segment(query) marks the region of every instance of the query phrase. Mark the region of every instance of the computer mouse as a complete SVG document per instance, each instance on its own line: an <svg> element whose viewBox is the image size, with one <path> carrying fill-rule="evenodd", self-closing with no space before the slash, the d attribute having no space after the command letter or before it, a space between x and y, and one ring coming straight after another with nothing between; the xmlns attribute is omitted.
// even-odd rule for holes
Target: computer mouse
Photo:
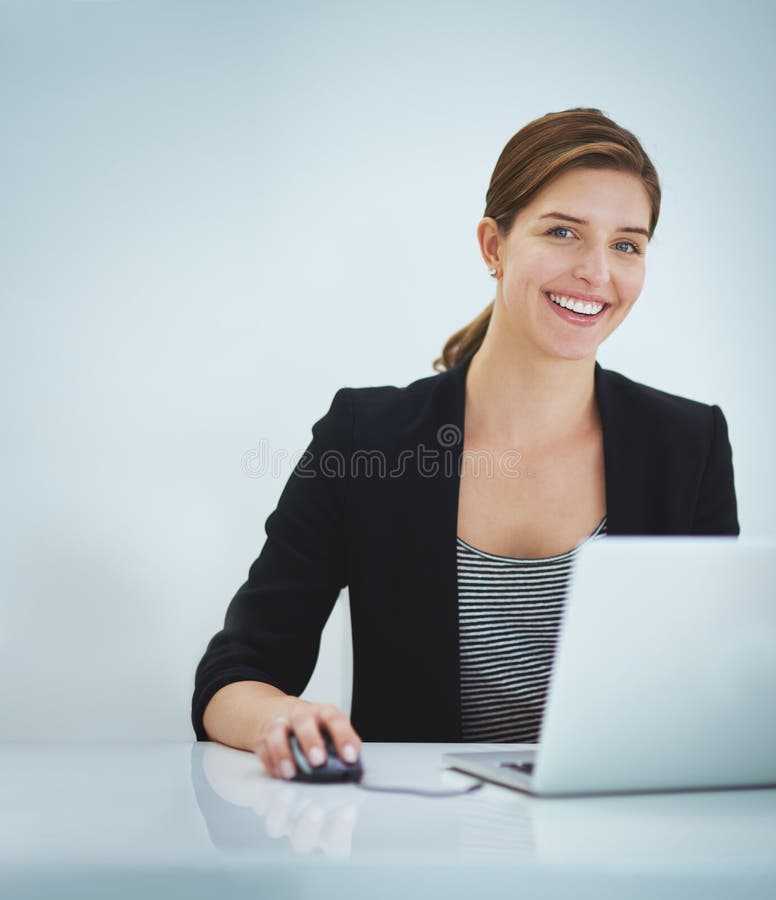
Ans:
<svg viewBox="0 0 776 900"><path fill-rule="evenodd" d="M291 780L298 781L316 783L360 781L363 774L363 768L360 758L353 763L347 763L340 759L333 741L328 733L322 729L321 734L324 741L327 758L322 765L315 767L311 765L304 753L294 733L289 733L289 741L297 772Z"/></svg>

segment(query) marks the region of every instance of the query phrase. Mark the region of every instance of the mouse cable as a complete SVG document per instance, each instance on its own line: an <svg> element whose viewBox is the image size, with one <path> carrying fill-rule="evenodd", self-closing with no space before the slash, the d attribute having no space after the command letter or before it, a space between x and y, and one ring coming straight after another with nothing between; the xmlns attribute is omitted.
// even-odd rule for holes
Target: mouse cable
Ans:
<svg viewBox="0 0 776 900"><path fill-rule="evenodd" d="M365 784L358 780L354 785L362 790L382 792L410 794L427 797L452 797L467 794L480 789L485 785L485 781L480 781L464 789L433 791L419 789Z"/></svg>

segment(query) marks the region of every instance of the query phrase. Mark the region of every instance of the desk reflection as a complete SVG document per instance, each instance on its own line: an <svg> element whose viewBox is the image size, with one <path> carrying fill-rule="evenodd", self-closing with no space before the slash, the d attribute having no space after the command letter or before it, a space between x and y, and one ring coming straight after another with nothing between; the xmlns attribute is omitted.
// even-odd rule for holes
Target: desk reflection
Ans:
<svg viewBox="0 0 776 900"><path fill-rule="evenodd" d="M198 804L206 822L211 840L218 849L242 849L266 847L287 841L294 854L307 856L318 850L335 860L350 857L353 835L358 815L356 802L345 797L330 785L310 786L268 778L258 758L253 755L214 743L194 744L192 751L192 779Z"/></svg>
<svg viewBox="0 0 776 900"><path fill-rule="evenodd" d="M213 844L221 850L274 850L300 856L319 851L329 858L348 859L355 852L378 852L400 847L409 852L451 854L463 860L503 857L511 862L535 856L531 817L527 813L528 797L490 787L471 795L435 798L365 792L353 785L315 785L280 781L266 776L259 760L250 754L213 743L203 743L192 747L192 777L196 798ZM417 787L462 789L471 784L471 778L444 767L439 750L410 750L406 745L389 755L414 758L416 765L381 765L390 751L390 745L380 745L379 755L373 745L365 778L367 783Z"/></svg>
<svg viewBox="0 0 776 900"><path fill-rule="evenodd" d="M772 865L776 856L776 790L696 792L630 796L539 799L490 784L474 794L451 798L432 798L363 792L353 785L313 785L284 782L266 777L256 756L216 744L196 744L192 750L192 777L196 798L213 845L222 850L270 851L274 858L296 858L318 854L331 859L386 858L399 852L404 859L453 859L457 862L554 865L647 870L699 864L720 870L732 865ZM431 745L367 745L366 781L376 784L465 787L469 779L445 768L440 755L448 749Z"/></svg>
<svg viewBox="0 0 776 900"><path fill-rule="evenodd" d="M196 798L213 845L220 850L262 850L308 856L317 851L332 859L349 859L353 853L356 828L363 810L356 852L402 846L426 852L454 853L459 858L470 860L502 856L511 861L535 856L530 818L524 811L527 798L495 789L487 801L481 801L478 794L456 798L428 798L405 795L367 793L352 785L312 785L267 778L259 760L250 754L214 743L201 743L192 747L192 780ZM402 779L395 772L380 774L380 767L369 767L365 781L372 783L461 789L471 784L471 778L445 768L440 760L437 766L431 765L423 779L411 771ZM430 776L439 783L428 784Z"/></svg>

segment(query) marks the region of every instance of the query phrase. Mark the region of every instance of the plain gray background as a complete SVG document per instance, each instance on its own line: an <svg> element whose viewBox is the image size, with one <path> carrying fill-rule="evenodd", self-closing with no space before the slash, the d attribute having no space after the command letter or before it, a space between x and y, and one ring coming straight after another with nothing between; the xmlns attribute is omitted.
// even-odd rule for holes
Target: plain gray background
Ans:
<svg viewBox="0 0 776 900"><path fill-rule="evenodd" d="M25 2L0 4L0 160L4 174L0 218L3 509L0 641L0 736L6 738L186 739L193 669L264 541L264 524L316 421L341 385L405 384L427 375L447 336L473 318L493 296L474 235L492 168L507 138L535 116L574 106L597 106L639 136L659 171L665 195L643 293L629 319L598 353L602 364L656 387L721 406L730 425L743 534L772 536L774 419L770 380L776 314L770 299L774 248L774 47L776 8L770 2L522 3L211 2ZM346 610L341 602L326 634L324 660L307 695L348 705Z"/></svg>

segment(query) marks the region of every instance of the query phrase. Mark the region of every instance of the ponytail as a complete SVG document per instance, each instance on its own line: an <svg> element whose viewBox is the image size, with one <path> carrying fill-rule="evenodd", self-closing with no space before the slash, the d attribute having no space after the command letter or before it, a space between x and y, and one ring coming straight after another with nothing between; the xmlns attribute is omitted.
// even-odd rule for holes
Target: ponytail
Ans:
<svg viewBox="0 0 776 900"><path fill-rule="evenodd" d="M470 323L452 335L445 344L440 357L434 361L433 368L440 372L453 367L477 351L482 343L489 325L495 301L491 301L485 309Z"/></svg>

